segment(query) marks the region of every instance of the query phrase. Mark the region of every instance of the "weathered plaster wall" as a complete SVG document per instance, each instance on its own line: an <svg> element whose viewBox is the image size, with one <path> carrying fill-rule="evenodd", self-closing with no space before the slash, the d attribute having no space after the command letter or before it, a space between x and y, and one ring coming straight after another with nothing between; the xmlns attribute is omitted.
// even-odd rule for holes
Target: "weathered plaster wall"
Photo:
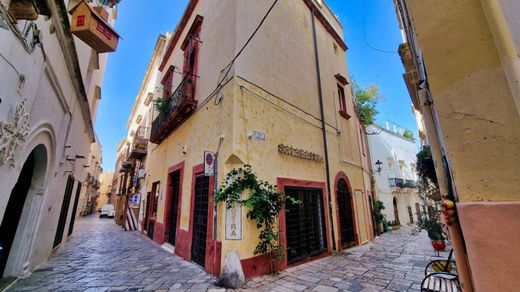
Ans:
<svg viewBox="0 0 520 292"><path fill-rule="evenodd" d="M505 201L518 200L520 185L515 182L518 175L518 166L520 162L520 134L517 130L520 126L520 119L489 29L479 1L452 1L441 4L431 1L408 1L413 15L419 41L423 52L430 81L431 92L435 101L435 106L444 135L459 199L463 201ZM430 18L432 11L438 11L438 18Z"/></svg>
<svg viewBox="0 0 520 292"><path fill-rule="evenodd" d="M42 165L33 180L24 208L6 270L6 275L20 275L29 272L45 260L51 252L67 179L70 174L76 178L72 192L74 197L79 180L83 181L86 174L81 161L67 162L65 156L73 157L77 155L88 156L92 137L87 130L87 125L79 101L82 97L78 96L74 88L65 59L65 54L58 41L58 32L51 33L50 26L55 19L46 20L41 15L36 22L41 32L46 54L44 58L41 48L37 46L32 54L28 53L10 30L0 28L0 51L26 79L24 87L18 89L18 77L12 67L2 60L0 64L2 75L0 82L0 118L2 122L12 120L14 107L24 98L28 98L24 111L30 115L29 123L30 129L24 143L15 150L15 166L0 165L0 219L4 216L6 206L21 169L29 154L37 147L45 147L45 151L39 152L37 165ZM71 216L74 199L70 200L63 238L66 238ZM78 59L88 59L91 53L83 54L90 50L82 48ZM25 22L19 22L18 27L22 29ZM70 148L65 149L65 144L70 144Z"/></svg>
<svg viewBox="0 0 520 292"><path fill-rule="evenodd" d="M324 155L319 110L319 104L312 39L311 13L302 1L280 1L262 28L231 69L227 78L236 77L221 90L223 98L217 105L213 99L206 103L205 98L215 87L221 71L243 45L269 7L268 1L251 1L235 0L217 4L211 1L200 1L187 24L186 31L198 13L203 17L198 65L198 75L195 98L200 103L196 112L159 145L151 146L147 159L149 170L146 186L149 192L153 183L159 181L161 186L158 206L157 222L164 224L167 174L167 168L185 162L181 197L180 234L185 237L190 227L193 166L203 163L203 150L216 151L219 143L219 134L225 136L219 151L219 184L228 171L249 162L260 178L276 184L276 179L282 177L326 183L324 163L310 161L278 153L278 144L285 144ZM332 38L317 20L317 29L324 97L327 138L329 152L331 183L340 171L346 172L352 188L356 218L356 230L361 244L371 240L371 227L367 194L370 188L366 147L362 147L360 127L355 117L346 119L339 115L339 104L335 74L339 73L347 78L345 55L340 48L335 52ZM222 241L222 260L228 250L237 249L242 259L254 258L253 250L257 243L258 231L253 223L246 219L246 210L242 210L242 241L225 240L225 207L221 204L218 209L217 240ZM182 69L183 57L179 47L187 32L183 32L173 54L168 60L166 68L172 65ZM332 207L334 218L334 230L338 241L335 188L332 184ZM347 113L355 116L350 88L346 85ZM247 138L255 129L266 134L266 141L258 141ZM179 84L181 76L175 73L174 84Z"/></svg>
<svg viewBox="0 0 520 292"><path fill-rule="evenodd" d="M483 7L483 3L495 5L497 1L407 1L413 17L419 43L425 60L433 102L442 132L457 194L460 201L457 208L474 287L477 291L500 290L515 290L518 285L517 277L511 276L510 271L517 269L516 249L505 247L508 242L519 242L518 234L509 230L515 224L512 215L517 208L520 191L518 176L520 160L520 117L514 99L514 88L510 82L511 63L503 62L503 38L505 33L512 32L514 42L518 43L518 28L495 26L496 19L488 17L490 5ZM519 4L511 1L501 1L505 8L506 23L513 23L509 13L519 10ZM505 273L509 279L504 280Z"/></svg>

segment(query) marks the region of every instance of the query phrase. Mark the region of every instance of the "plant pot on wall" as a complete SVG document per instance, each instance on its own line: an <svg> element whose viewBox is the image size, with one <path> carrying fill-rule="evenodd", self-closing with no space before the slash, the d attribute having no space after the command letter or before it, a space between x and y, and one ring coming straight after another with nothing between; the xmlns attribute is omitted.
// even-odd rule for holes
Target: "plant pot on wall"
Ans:
<svg viewBox="0 0 520 292"><path fill-rule="evenodd" d="M71 28L71 32L92 48L98 53L114 52L116 50L120 36L117 33L107 22L108 14L105 9L101 7L95 9L87 4L85 1L82 1L71 10L72 15Z"/></svg>
<svg viewBox="0 0 520 292"><path fill-rule="evenodd" d="M193 85L192 81L188 79L187 78L184 82L184 83L182 86L182 96L186 97L188 99L193 99L194 88Z"/></svg>

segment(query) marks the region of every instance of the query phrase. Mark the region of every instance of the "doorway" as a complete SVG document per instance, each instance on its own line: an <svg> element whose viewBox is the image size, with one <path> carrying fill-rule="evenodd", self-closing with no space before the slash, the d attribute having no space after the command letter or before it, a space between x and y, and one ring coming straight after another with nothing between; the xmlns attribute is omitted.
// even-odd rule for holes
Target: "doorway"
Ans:
<svg viewBox="0 0 520 292"><path fill-rule="evenodd" d="M73 176L69 176L67 182L64 194L64 198L62 204L59 218L55 236L53 247L54 248L61 244L63 237L66 221L73 190L74 185L74 181L75 181Z"/></svg>
<svg viewBox="0 0 520 292"><path fill-rule="evenodd" d="M395 196L393 199L394 216L394 221L398 224L400 225L399 215L398 210L397 199Z"/></svg>
<svg viewBox="0 0 520 292"><path fill-rule="evenodd" d="M309 257L320 253L327 250L328 246L327 244L324 209L323 206L323 195L321 189L286 187L285 192L287 195L301 202L301 204L287 204L285 207L285 217L287 248L287 261L289 264Z"/></svg>
<svg viewBox="0 0 520 292"><path fill-rule="evenodd" d="M18 226L31 183L34 169L34 155L31 153L23 166L18 179L11 193L0 228L0 235L1 233L0 244L3 249L3 254L0 260L0 278L3 276L11 248L13 244Z"/></svg>
<svg viewBox="0 0 520 292"><path fill-rule="evenodd" d="M73 208L70 220L69 227L67 235L68 236L72 235L74 227L77 211L79 199L80 196L82 183L78 181L77 186L75 197Z"/></svg>
<svg viewBox="0 0 520 292"><path fill-rule="evenodd" d="M178 205L180 190L180 178L181 171L179 170L170 174L170 182L169 189L170 196L168 228L167 233L168 231L168 241L171 245L175 246L176 231L177 223Z"/></svg>
<svg viewBox="0 0 520 292"><path fill-rule="evenodd" d="M342 248L347 248L356 245L356 239L354 225L354 219L352 207L352 197L348 187L347 181L343 178L338 181L336 189L336 193L338 206L341 244Z"/></svg>
<svg viewBox="0 0 520 292"><path fill-rule="evenodd" d="M193 218L193 230L191 252L191 260L202 267L205 267L206 242L207 238L208 214L209 186L210 188L210 177L200 174L195 177L194 203Z"/></svg>
<svg viewBox="0 0 520 292"><path fill-rule="evenodd" d="M3 249L3 254L0 258L0 278L6 276L17 275L26 259L29 254L28 248L28 244L31 240L37 218L38 211L38 207L41 203L39 196L35 196L36 191L44 188L44 183L47 167L47 151L45 146L41 144L33 149L24 163L9 197L6 207L5 212L0 225L0 244ZM21 234L30 234L29 237L22 237Z"/></svg>

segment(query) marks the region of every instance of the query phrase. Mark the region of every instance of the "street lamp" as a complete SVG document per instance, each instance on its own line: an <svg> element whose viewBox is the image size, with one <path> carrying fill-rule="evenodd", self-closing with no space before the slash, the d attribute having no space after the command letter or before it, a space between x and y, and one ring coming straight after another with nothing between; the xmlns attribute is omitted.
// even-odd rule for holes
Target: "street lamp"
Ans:
<svg viewBox="0 0 520 292"><path fill-rule="evenodd" d="M377 173L381 173L383 163L379 160L377 160L375 164L376 164Z"/></svg>

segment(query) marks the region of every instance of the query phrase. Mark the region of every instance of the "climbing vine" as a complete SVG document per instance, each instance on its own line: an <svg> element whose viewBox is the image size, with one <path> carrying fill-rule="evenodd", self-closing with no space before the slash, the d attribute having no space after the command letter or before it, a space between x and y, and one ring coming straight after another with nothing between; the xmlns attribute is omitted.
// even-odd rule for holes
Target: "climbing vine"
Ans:
<svg viewBox="0 0 520 292"><path fill-rule="evenodd" d="M279 240L279 230L276 223L279 213L284 208L286 203L293 204L299 204L300 202L286 195L278 190L276 185L271 184L266 181L259 180L250 165L244 165L243 167L231 170L227 175L220 187L216 198L216 202L225 202L228 209L232 208L238 203L248 208L247 218L255 221L257 229L260 229L259 242L254 251L254 255L270 253L271 259L277 260L284 257L282 250L282 246ZM248 192L244 199L242 194L247 191Z"/></svg>

